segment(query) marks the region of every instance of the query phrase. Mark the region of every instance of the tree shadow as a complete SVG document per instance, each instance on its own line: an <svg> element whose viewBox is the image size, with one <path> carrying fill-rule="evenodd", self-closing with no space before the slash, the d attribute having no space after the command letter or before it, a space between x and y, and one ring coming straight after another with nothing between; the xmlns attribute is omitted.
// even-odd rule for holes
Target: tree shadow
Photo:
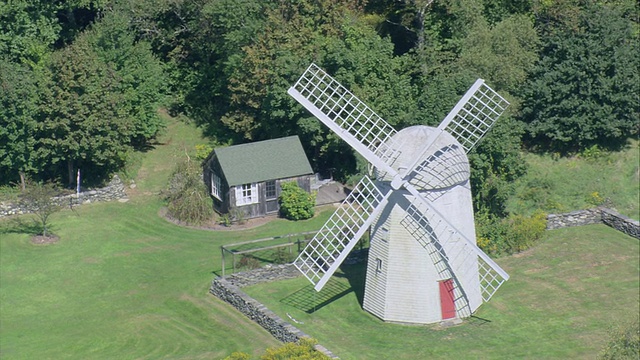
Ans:
<svg viewBox="0 0 640 360"><path fill-rule="evenodd" d="M26 220L21 217L19 217L0 222L0 234L8 234L12 233L21 234L38 235L42 233L42 224L33 219Z"/></svg>

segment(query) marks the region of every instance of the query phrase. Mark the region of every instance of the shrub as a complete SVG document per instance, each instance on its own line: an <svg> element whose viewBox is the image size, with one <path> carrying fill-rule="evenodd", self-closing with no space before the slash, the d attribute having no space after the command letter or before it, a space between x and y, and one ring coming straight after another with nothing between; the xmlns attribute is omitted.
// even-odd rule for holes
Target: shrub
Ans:
<svg viewBox="0 0 640 360"><path fill-rule="evenodd" d="M620 359L636 359L640 358L640 323L638 320L620 329L615 330L611 332L609 341L599 355L599 359L607 360Z"/></svg>
<svg viewBox="0 0 640 360"><path fill-rule="evenodd" d="M301 188L294 182L286 182L281 184L281 193L278 199L280 206L280 210L281 216L290 220L303 220L313 217L315 204L315 194L309 194Z"/></svg>
<svg viewBox="0 0 640 360"><path fill-rule="evenodd" d="M309 338L301 338L297 343L288 342L276 348L268 348L265 354L259 358L263 360L321 360L330 359L329 357L313 348L317 344L316 340ZM224 360L248 360L251 358L249 354L238 352L234 352Z"/></svg>
<svg viewBox="0 0 640 360"><path fill-rule="evenodd" d="M229 356L224 359L225 360L250 360L250 358L251 358L249 354L241 352L234 352Z"/></svg>
<svg viewBox="0 0 640 360"><path fill-rule="evenodd" d="M533 246L538 240L542 238L546 229L546 214L540 211L536 211L531 217L526 217L519 215L509 217L508 219L509 227L508 225L510 239L509 244L509 253L521 252Z"/></svg>
<svg viewBox="0 0 640 360"><path fill-rule="evenodd" d="M241 268L249 269L249 270L258 268L262 265L258 259L251 255L242 255L241 258L238 263L238 267Z"/></svg>
<svg viewBox="0 0 640 360"><path fill-rule="evenodd" d="M485 252L489 254L496 255L511 254L523 251L531 247L544 236L546 228L546 213L539 211L528 217L517 215L510 215L507 219L502 219L483 213L478 214L476 218L477 228L477 245Z"/></svg>
<svg viewBox="0 0 640 360"><path fill-rule="evenodd" d="M206 186L202 180L199 164L188 160L178 163L171 174L167 190L164 193L164 197L167 202L167 207L169 215L181 221L191 224L201 224L206 221L211 219L213 215L213 208Z"/></svg>
<svg viewBox="0 0 640 360"><path fill-rule="evenodd" d="M329 359L329 357L318 351L313 347L317 344L316 340L308 338L302 338L296 343L287 343L277 348L271 348L267 349L265 354L260 359L265 360L296 359L301 360L320 360Z"/></svg>

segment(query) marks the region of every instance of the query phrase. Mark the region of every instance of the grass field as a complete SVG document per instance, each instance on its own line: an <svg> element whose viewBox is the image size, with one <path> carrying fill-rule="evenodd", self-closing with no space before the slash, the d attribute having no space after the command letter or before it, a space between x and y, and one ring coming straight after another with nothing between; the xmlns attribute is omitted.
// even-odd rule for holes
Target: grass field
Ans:
<svg viewBox="0 0 640 360"><path fill-rule="evenodd" d="M195 129L172 120L167 136L159 140L162 144L146 155L137 170L136 186L128 203L108 203L88 205L54 214L51 223L60 240L53 245L34 245L30 243L30 228L9 220L0 221L0 359L219 359L239 350L254 354L262 353L266 347L279 344L268 333L229 306L208 294L208 287L215 274L220 272L220 245L259 238L318 229L328 216L328 210L310 220L301 222L277 220L257 228L240 231L208 231L183 228L170 223L157 215L162 205L157 196L164 185L174 160L202 140Z"/></svg>
<svg viewBox="0 0 640 360"><path fill-rule="evenodd" d="M210 231L178 227L157 215L162 203L158 197L176 160L194 151L196 144L205 143L198 130L170 118L167 133L126 172L135 180L135 188L129 189L130 201L87 205L53 214L51 223L60 240L52 245L35 245L30 242L32 228L10 220L0 220L0 359L221 359L236 350L258 355L279 342L229 306L207 293L212 278L220 272L220 245L318 229L331 213L324 209L315 218L298 223L279 219L256 228L239 231ZM604 342L608 328L638 313L638 241L619 234L601 225L583 228L553 231L546 242L523 254L498 260L513 277L488 305L484 306L474 319L459 327L444 329L385 324L360 310L363 280L362 267L348 267L320 294L313 293L303 279L264 285L248 290L286 318L286 311L305 323L298 326L345 359L415 358L438 357L453 350L450 357L507 358L591 358ZM633 195L633 190L619 190L621 199ZM549 170L548 183L561 176ZM633 170L623 166L622 174ZM627 214L636 211L629 204ZM541 157L540 170L546 166ZM543 177L536 171L529 175Z"/></svg>
<svg viewBox="0 0 640 360"><path fill-rule="evenodd" d="M580 157L559 158L555 159L548 155L524 154L529 168L528 173L514 183L516 194L508 202L508 211L523 214L529 214L538 209L551 213L559 213L594 207L602 204L614 208L619 212L636 220L640 220L640 141L630 140L627 147L622 151L614 153L602 153L590 158Z"/></svg>
<svg viewBox="0 0 640 360"><path fill-rule="evenodd" d="M498 259L498 263L511 275L511 279L499 290L490 302L482 306L475 316L461 325L445 329L432 326L410 326L384 323L361 309L363 282L363 265L343 266L340 274L329 282L326 288L316 295L304 278L253 286L245 289L249 294L286 319L288 314L301 323L295 325L318 340L343 359L468 359L586 359L595 357L607 340L609 330L638 317L639 295L639 241L602 225L584 227L556 230L549 233L548 239L535 248L514 256Z"/></svg>

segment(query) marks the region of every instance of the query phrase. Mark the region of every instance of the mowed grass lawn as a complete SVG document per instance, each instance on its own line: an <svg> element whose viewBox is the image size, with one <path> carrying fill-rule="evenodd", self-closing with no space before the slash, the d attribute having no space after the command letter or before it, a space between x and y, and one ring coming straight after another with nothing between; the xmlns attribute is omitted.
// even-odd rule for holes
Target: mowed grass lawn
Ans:
<svg viewBox="0 0 640 360"><path fill-rule="evenodd" d="M254 286L244 289L288 321L288 314L300 323L295 325L344 359L594 359L607 340L611 329L637 319L639 310L639 241L602 225L590 226L549 231L547 239L534 248L517 255L498 259L498 263L511 275L511 279L500 289L489 303L483 305L473 318L458 326L447 328L432 326L410 326L384 323L361 309L363 278L363 265L343 266L342 272L328 283L327 287L316 295L304 278Z"/></svg>
<svg viewBox="0 0 640 360"><path fill-rule="evenodd" d="M80 206L74 212L67 210L54 214L51 219L53 230L61 239L52 245L35 245L30 242L29 227L19 226L12 220L0 220L0 359L222 359L236 350L261 355L266 348L280 344L271 335L229 306L208 293L210 282L220 271L220 245L259 238L318 229L330 214L328 210L320 213L316 218L301 222L277 220L256 228L242 231L206 231L180 227L166 221L157 214L162 205L158 195L166 183L173 164L190 151L192 158L196 143L206 143L197 129L168 117L168 130L152 150L142 155L137 168L132 169L136 187L128 190L131 200L127 203L115 202Z"/></svg>
<svg viewBox="0 0 640 360"><path fill-rule="evenodd" d="M61 241L50 245L35 245L30 242L30 235L18 232L12 222L0 221L0 341L0 359L221 359L237 350L260 355L266 347L279 344L272 336L231 307L208 294L208 287L215 274L220 272L220 244L319 228L328 215L329 210L309 221L297 223L278 220L254 229L242 231L208 231L183 228L170 223L158 216L159 202L151 200L137 205L119 203L97 204L55 214L52 220Z"/></svg>
<svg viewBox="0 0 640 360"><path fill-rule="evenodd" d="M318 229L331 213L327 209L311 220L302 222L277 220L256 228L240 231L206 231L175 226L157 215L162 204L158 197L175 162L189 152L193 155L194 145L206 142L195 128L168 118L169 129L153 150L139 157L139 166L131 169L137 187L129 189L131 200L127 203L91 204L54 214L51 223L60 240L52 245L35 245L30 242L30 229L6 220L0 220L0 359L222 359L236 350L261 355L266 347L279 345L272 336L231 307L207 293L212 278L220 273L220 245ZM497 260L513 277L475 317L461 326L445 329L426 326L404 326L383 323L360 309L363 281L362 266L347 266L319 295L312 291L303 278L252 287L247 290L287 320L286 313L305 324L296 324L344 359L500 358L593 358L605 341L609 329L638 316L638 241L600 225L549 232L549 238L529 252Z"/></svg>

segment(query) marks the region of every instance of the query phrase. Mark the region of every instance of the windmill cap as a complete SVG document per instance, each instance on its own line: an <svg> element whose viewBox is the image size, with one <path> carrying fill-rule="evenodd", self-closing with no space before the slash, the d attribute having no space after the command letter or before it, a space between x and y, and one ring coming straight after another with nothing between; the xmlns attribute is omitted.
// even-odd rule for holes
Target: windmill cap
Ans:
<svg viewBox="0 0 640 360"><path fill-rule="evenodd" d="M463 147L455 138L448 133L429 126L419 125L405 128L392 136L393 143L399 144L399 155L390 164L400 175L406 179L419 190L427 190L448 188L467 181L470 175L469 162ZM378 179L384 181L392 181L392 176L376 169L375 174ZM416 164L412 170L408 168Z"/></svg>

